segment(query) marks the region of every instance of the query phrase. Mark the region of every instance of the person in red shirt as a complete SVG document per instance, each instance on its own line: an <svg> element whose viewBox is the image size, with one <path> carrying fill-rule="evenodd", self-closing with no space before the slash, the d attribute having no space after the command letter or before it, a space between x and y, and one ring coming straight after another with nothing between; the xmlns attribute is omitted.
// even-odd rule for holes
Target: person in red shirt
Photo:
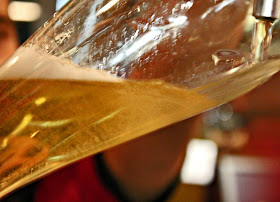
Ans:
<svg viewBox="0 0 280 202"><path fill-rule="evenodd" d="M118 201L122 200L151 201L161 201L166 199L176 184L178 177L185 155L185 149L188 142L195 132L196 128L195 125L201 120L197 117L195 117L154 132L150 134L106 151L93 157L84 159L53 174L12 195L4 200L9 201L63 201ZM9 19L7 12L8 0L0 0L0 7L0 62L2 62L15 51L18 45L15 28ZM228 47L233 47L237 40L235 40L225 42ZM246 110L252 106L249 98L245 107L243 106L242 110ZM231 31L238 33L240 28L232 24L228 27L235 28ZM207 53L208 50L201 50L197 58ZM201 1L200 1L200 5L208 6ZM216 33L207 33L208 37ZM262 107L265 100L259 103ZM240 0L240 8L244 6ZM221 43L221 47L226 44ZM136 74L136 79L140 76ZM239 37L240 33L235 36ZM277 103L274 107L278 107ZM219 36L214 39L219 39ZM201 47L199 43L197 46Z"/></svg>

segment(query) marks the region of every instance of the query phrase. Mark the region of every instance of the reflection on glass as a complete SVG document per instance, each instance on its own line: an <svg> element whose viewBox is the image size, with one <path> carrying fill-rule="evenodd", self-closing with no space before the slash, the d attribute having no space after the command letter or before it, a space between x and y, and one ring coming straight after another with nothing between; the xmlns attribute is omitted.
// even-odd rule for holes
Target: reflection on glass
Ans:
<svg viewBox="0 0 280 202"><path fill-rule="evenodd" d="M244 22L253 17L248 11L251 2L239 0L207 1L203 0L191 1L144 0L140 1L121 0L117 1L97 0L77 0L69 3L48 22L17 51L0 69L0 106L1 110L0 119L1 135L0 140L2 147L0 158L0 175L1 197L14 189L72 162L171 124L182 120L229 101L261 84L279 70L280 61L276 55L269 55L266 60L255 60L251 51L252 31ZM277 37L272 42L272 47L277 41Z"/></svg>

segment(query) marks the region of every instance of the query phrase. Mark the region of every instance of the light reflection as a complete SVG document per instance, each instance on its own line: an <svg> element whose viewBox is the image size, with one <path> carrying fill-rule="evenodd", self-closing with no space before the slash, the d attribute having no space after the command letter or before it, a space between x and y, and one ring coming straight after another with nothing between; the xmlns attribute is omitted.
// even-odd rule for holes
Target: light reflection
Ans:
<svg viewBox="0 0 280 202"><path fill-rule="evenodd" d="M5 149L7 147L8 143L8 138L7 137L5 138L4 139L1 145L1 149Z"/></svg>
<svg viewBox="0 0 280 202"><path fill-rule="evenodd" d="M8 69L15 64L17 64L15 63L19 60L19 56L16 56L16 57L9 59L6 63L8 64L1 67L2 72L3 71L4 71Z"/></svg>
<svg viewBox="0 0 280 202"><path fill-rule="evenodd" d="M46 102L47 99L45 97L41 97L37 99L36 98L35 103L38 107L39 106Z"/></svg>
<svg viewBox="0 0 280 202"><path fill-rule="evenodd" d="M171 17L168 19L170 23L166 25L162 26L152 26L150 27L148 32L144 33L141 37L136 38L138 35L136 31L137 36L132 38L129 42L120 49L118 54L110 60L108 64L110 66L106 67L109 68L122 62L126 60L132 55L134 54L138 54L137 57L141 57L144 53L150 50L157 45L158 45L159 41L159 40L163 40L163 38L168 37L170 33L165 33L165 31L175 28L179 26L186 25L188 24L188 20L186 16L180 16L176 17Z"/></svg>
<svg viewBox="0 0 280 202"><path fill-rule="evenodd" d="M219 107L215 110L217 116L220 120L226 122L224 121L228 121L233 118L234 112L232 105L227 103L228 104L225 104Z"/></svg>
<svg viewBox="0 0 280 202"><path fill-rule="evenodd" d="M69 0L57 0L56 7L56 11L60 10L65 4L69 2Z"/></svg>
<svg viewBox="0 0 280 202"><path fill-rule="evenodd" d="M89 10L89 14L84 22L83 26L83 30L82 30L80 35L79 36L74 49L73 50L71 49L69 53L71 54L71 51L77 51L77 49L76 47L78 47L83 43L89 38L91 37L92 33L94 33L95 26L97 21L97 16L96 12L95 12L98 6L98 5L102 3L102 0L98 0L94 1ZM87 55L90 49L90 45L88 44L87 44L83 46L74 57L73 59L74 63L79 63L79 60L80 56Z"/></svg>
<svg viewBox="0 0 280 202"><path fill-rule="evenodd" d="M30 135L30 138L34 138L40 131L39 130L35 132Z"/></svg>
<svg viewBox="0 0 280 202"><path fill-rule="evenodd" d="M96 125L101 123L107 120L112 118L124 109L119 109L106 116L100 119L92 124L91 125L97 124Z"/></svg>
<svg viewBox="0 0 280 202"><path fill-rule="evenodd" d="M186 23L187 23L187 16L179 16L175 18L173 17L168 18L168 21L171 23L167 25L162 27L163 28L165 29L163 30L169 30L167 29L176 28L174 27L182 25Z"/></svg>
<svg viewBox="0 0 280 202"><path fill-rule="evenodd" d="M19 57L20 56L17 56L11 60L10 65L11 67L13 65L18 61Z"/></svg>
<svg viewBox="0 0 280 202"><path fill-rule="evenodd" d="M217 145L212 141L208 140L196 139L192 139L187 148L187 153L185 161L182 168L181 175L181 179L183 183L192 184L202 185L206 185L210 183L213 179L215 173L216 161L217 157L218 149Z"/></svg>
<svg viewBox="0 0 280 202"><path fill-rule="evenodd" d="M58 161L63 160L67 157L65 155L62 155L58 156L54 156L47 159L50 161Z"/></svg>
<svg viewBox="0 0 280 202"><path fill-rule="evenodd" d="M206 12L203 12L205 13L201 15L201 18L202 20L206 18L210 13L215 12L216 12L216 13L220 11L227 6L232 3L234 3L235 0L225 0L220 3L214 6L209 8Z"/></svg>
<svg viewBox="0 0 280 202"><path fill-rule="evenodd" d="M227 6L232 3L234 3L235 0L225 0L223 1L215 7L214 6L215 10L213 11L218 12Z"/></svg>
<svg viewBox="0 0 280 202"><path fill-rule="evenodd" d="M182 3L181 5L181 9L189 10L193 5L194 4L194 0L192 0L185 3Z"/></svg>
<svg viewBox="0 0 280 202"><path fill-rule="evenodd" d="M26 2L18 1L14 1L10 3L8 9L8 13L11 20L15 21L19 21L30 22L38 20L41 17L42 11L40 4L33 2ZM31 11L33 12L30 12Z"/></svg>
<svg viewBox="0 0 280 202"><path fill-rule="evenodd" d="M96 16L98 16L103 13L107 11L111 8L120 1L118 0L112 0L110 1L99 10L96 14Z"/></svg>
<svg viewBox="0 0 280 202"><path fill-rule="evenodd" d="M204 19L208 16L208 14L212 13L214 9L215 8L211 7L201 15L201 16L202 21Z"/></svg>
<svg viewBox="0 0 280 202"><path fill-rule="evenodd" d="M67 124L71 122L73 120L71 119L63 119L65 120L49 121L36 121L30 122L30 124L28 125L35 126L39 126L44 128L45 127L51 127L49 128L55 127L59 127Z"/></svg>
<svg viewBox="0 0 280 202"><path fill-rule="evenodd" d="M110 60L109 65L109 66L113 66L118 64L118 63L122 62L127 59L127 58L133 54L138 52L140 49L144 48L148 44L153 41L162 34L162 31L160 30L152 30L146 33L135 41L135 42L131 44L131 46L127 48L125 47L121 48L124 49L120 51L115 57ZM155 46L159 42L155 42L151 44L148 49L150 49Z"/></svg>
<svg viewBox="0 0 280 202"><path fill-rule="evenodd" d="M33 116L32 114L28 114L26 115L25 115L22 121L16 128L9 136L14 136L18 134L26 128L26 127L31 121L33 117Z"/></svg>
<svg viewBox="0 0 280 202"><path fill-rule="evenodd" d="M238 67L231 69L225 73L227 74L225 75L231 75L238 71L239 70L241 70L239 69L245 67L242 65L239 67Z"/></svg>

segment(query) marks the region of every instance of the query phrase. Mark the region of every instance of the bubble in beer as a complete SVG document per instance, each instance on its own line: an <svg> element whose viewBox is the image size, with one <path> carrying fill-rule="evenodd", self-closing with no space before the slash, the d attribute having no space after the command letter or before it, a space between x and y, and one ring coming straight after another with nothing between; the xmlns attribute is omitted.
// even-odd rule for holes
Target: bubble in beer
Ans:
<svg viewBox="0 0 280 202"><path fill-rule="evenodd" d="M212 54L212 59L214 63L216 66L220 65L224 67L225 68L231 68L238 67L241 65L245 64L247 60L246 59L244 56L244 55L237 51L233 50L220 50Z"/></svg>

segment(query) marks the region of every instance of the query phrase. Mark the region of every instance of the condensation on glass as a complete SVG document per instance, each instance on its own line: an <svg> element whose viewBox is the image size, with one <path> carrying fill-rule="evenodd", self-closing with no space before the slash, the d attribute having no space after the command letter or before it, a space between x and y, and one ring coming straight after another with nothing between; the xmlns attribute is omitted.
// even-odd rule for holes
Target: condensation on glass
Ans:
<svg viewBox="0 0 280 202"><path fill-rule="evenodd" d="M0 198L13 190L68 164L111 147L190 117L229 101L261 84L278 71L280 66L279 51L279 25L277 20L269 29L266 24L258 25L258 21L253 17L250 1L238 0L108 0L72 0L26 42L0 69L0 110L0 147Z"/></svg>

